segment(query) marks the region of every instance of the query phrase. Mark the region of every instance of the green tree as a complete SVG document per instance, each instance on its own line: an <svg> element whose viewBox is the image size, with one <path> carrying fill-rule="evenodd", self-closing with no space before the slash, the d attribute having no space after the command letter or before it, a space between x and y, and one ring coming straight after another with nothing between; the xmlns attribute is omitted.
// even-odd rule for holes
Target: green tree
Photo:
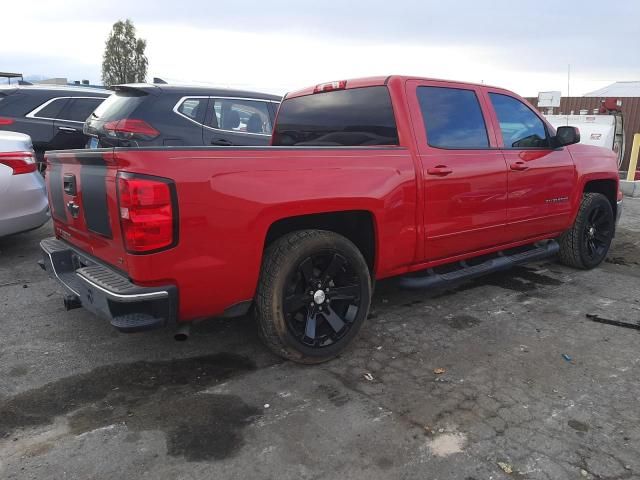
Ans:
<svg viewBox="0 0 640 480"><path fill-rule="evenodd" d="M102 67L102 80L105 87L123 83L145 82L148 64L148 60L144 53L146 46L146 40L137 38L134 26L130 19L115 23L105 45Z"/></svg>

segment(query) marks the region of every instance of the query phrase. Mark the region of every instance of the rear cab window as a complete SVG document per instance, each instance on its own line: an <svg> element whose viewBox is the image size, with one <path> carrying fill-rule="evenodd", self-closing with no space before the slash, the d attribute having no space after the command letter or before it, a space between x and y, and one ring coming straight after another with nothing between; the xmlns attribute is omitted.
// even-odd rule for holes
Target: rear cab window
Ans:
<svg viewBox="0 0 640 480"><path fill-rule="evenodd" d="M360 146L399 145L397 128L390 95L386 86L372 86L318 93L286 99L280 105L272 143L275 146Z"/></svg>

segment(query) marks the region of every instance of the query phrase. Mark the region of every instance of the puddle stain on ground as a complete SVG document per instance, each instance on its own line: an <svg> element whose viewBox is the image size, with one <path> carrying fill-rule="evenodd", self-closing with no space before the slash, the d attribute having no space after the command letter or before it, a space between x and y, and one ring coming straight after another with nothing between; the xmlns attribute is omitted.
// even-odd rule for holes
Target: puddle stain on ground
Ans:
<svg viewBox="0 0 640 480"><path fill-rule="evenodd" d="M318 386L317 390L327 396L328 400L336 407L341 407L347 404L351 399L348 393L340 390L336 387L329 385L323 385Z"/></svg>
<svg viewBox="0 0 640 480"><path fill-rule="evenodd" d="M25 365L17 365L10 369L9 374L8 372L9 377L14 377L12 378L21 377L27 375L29 371L27 366Z"/></svg>
<svg viewBox="0 0 640 480"><path fill-rule="evenodd" d="M513 269L503 272L489 275L479 280L487 284L522 293L530 293L536 291L541 287L550 286L559 286L563 284L562 281L546 275L544 275L528 268L522 267L514 267Z"/></svg>
<svg viewBox="0 0 640 480"><path fill-rule="evenodd" d="M488 285L495 286L523 294L533 296L544 293L540 291L541 287L559 286L563 285L563 281L541 273L533 269L522 266L516 266L504 271L487 274L471 280L464 280L460 283L445 289L438 289L429 297L433 299L437 299Z"/></svg>
<svg viewBox="0 0 640 480"><path fill-rule="evenodd" d="M480 324L481 320L471 315L465 314L461 314L457 315L453 315L445 317L446 324L453 329L462 330L466 329L471 328Z"/></svg>
<svg viewBox="0 0 640 480"><path fill-rule="evenodd" d="M588 432L590 428L587 424L576 420L569 420L568 422L568 426L575 430L579 432L584 433Z"/></svg>
<svg viewBox="0 0 640 480"><path fill-rule="evenodd" d="M17 429L51 424L57 416L68 414L70 432L77 435L117 423L124 423L131 431L160 430L166 433L168 453L174 456L182 456L191 461L226 458L236 453L243 444L242 430L262 413L262 409L247 405L237 396L202 393L207 387L233 376L255 369L255 365L245 357L231 354L218 354L208 356L153 362L144 361L99 367L89 372L65 378L0 401L0 438L7 437Z"/></svg>

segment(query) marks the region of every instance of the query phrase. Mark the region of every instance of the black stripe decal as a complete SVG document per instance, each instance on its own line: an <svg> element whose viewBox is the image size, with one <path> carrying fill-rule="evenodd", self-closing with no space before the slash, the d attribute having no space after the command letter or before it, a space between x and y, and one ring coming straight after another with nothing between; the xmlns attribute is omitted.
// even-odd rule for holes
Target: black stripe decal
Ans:
<svg viewBox="0 0 640 480"><path fill-rule="evenodd" d="M107 167L102 156L91 156L89 159L81 158L81 160L90 160L82 162L81 173L81 190L83 210L87 229L95 233L111 238L112 234L108 211L106 185L106 181Z"/></svg>
<svg viewBox="0 0 640 480"><path fill-rule="evenodd" d="M49 178L49 185L53 216L58 219L66 223L66 213L65 209L63 191L62 168L60 164L50 164L46 174Z"/></svg>

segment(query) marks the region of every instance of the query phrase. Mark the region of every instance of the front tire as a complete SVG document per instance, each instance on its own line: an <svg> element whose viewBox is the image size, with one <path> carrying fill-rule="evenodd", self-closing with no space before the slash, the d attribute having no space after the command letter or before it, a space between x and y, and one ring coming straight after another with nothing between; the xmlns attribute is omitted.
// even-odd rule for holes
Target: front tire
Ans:
<svg viewBox="0 0 640 480"><path fill-rule="evenodd" d="M372 292L370 273L366 262L360 251L350 240L333 232L317 230L304 230L290 233L277 240L266 249L256 298L255 311L261 336L266 345L277 354L292 361L307 364L321 363L337 356L353 341L368 313Z"/></svg>
<svg viewBox="0 0 640 480"><path fill-rule="evenodd" d="M597 266L606 258L615 230L615 221L612 207L608 199L602 193L585 193L573 226L559 238L560 249L559 256L561 263L578 269L591 269Z"/></svg>

